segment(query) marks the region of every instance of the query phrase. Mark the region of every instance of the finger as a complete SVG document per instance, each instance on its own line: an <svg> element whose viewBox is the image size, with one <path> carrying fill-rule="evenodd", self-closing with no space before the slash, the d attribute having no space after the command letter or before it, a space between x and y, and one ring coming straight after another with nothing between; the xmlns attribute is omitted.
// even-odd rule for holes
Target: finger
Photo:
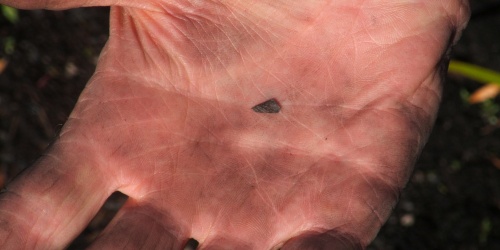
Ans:
<svg viewBox="0 0 500 250"><path fill-rule="evenodd" d="M22 173L16 180L12 182L0 196L0 244L3 249L61 249L67 245L82 231L111 193L112 189L104 185L103 174L93 171L89 166L90 161L76 160L70 160L69 157L55 154L50 154L42 158L36 165ZM82 149L77 152L85 155L86 151Z"/></svg>
<svg viewBox="0 0 500 250"><path fill-rule="evenodd" d="M21 9L41 9L60 10L74 8L85 7L108 6L117 5L121 6L138 7L144 8L148 7L149 1L135 0L0 0L0 4L6 5Z"/></svg>
<svg viewBox="0 0 500 250"><path fill-rule="evenodd" d="M256 238L255 242L250 243L246 241L242 240L218 237L208 241L204 242L200 245L199 249L202 250L221 250L244 249L266 249L263 247L259 247L255 245L260 243ZM238 232L234 232L232 233L236 233Z"/></svg>
<svg viewBox="0 0 500 250"><path fill-rule="evenodd" d="M363 247L358 239L348 234L343 233L333 230L323 233L311 232L307 232L293 238L286 242L281 249L284 250L314 250L331 249L340 250L363 249Z"/></svg>
<svg viewBox="0 0 500 250"><path fill-rule="evenodd" d="M159 211L153 207L146 204L140 204L132 200L129 200L106 228L101 236L91 245L90 249L170 249L181 249L189 242L189 232L186 226L181 226L180 222L174 219L173 216L165 212Z"/></svg>
<svg viewBox="0 0 500 250"><path fill-rule="evenodd" d="M449 15L448 15L452 26L456 29L455 35L452 41L454 45L461 36L462 31L464 30L468 23L470 16L470 9L469 0L452 0L452 3L447 3L449 4L444 3L445 9Z"/></svg>

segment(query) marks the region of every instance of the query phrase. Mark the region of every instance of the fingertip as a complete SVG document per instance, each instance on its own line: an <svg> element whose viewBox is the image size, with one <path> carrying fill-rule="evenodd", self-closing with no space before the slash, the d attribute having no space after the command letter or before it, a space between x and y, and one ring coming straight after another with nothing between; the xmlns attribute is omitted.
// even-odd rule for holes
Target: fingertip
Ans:
<svg viewBox="0 0 500 250"><path fill-rule="evenodd" d="M189 230L180 222L166 211L159 210L153 206L143 203L138 203L131 198L118 212L118 213L108 225L101 234L91 245L88 249L184 249L196 249L197 245L193 247L193 243L189 241Z"/></svg>
<svg viewBox="0 0 500 250"><path fill-rule="evenodd" d="M452 0L452 4L447 9L449 16L452 28L452 35L450 40L451 42L450 44L451 46L457 43L461 36L464 29L466 28L470 18L471 13L470 9L470 5L468 0Z"/></svg>
<svg viewBox="0 0 500 250"><path fill-rule="evenodd" d="M460 5L457 17L458 17L457 24L458 29L462 30L466 27L471 15L471 12L469 0L461 0L460 3Z"/></svg>
<svg viewBox="0 0 500 250"><path fill-rule="evenodd" d="M440 78L441 82L445 82L448 70L448 66L450 61L451 56L450 56L453 48L461 38L463 32L467 25L470 18L471 13L469 4L469 0L452 0L451 7L447 7L448 14L449 18L449 35L447 43L445 44L444 51L436 67L441 79Z"/></svg>
<svg viewBox="0 0 500 250"><path fill-rule="evenodd" d="M331 230L323 233L313 232L306 232L287 241L280 249L283 250L327 250L331 249L340 250L350 250L365 249L358 238L347 233L343 233L335 230Z"/></svg>

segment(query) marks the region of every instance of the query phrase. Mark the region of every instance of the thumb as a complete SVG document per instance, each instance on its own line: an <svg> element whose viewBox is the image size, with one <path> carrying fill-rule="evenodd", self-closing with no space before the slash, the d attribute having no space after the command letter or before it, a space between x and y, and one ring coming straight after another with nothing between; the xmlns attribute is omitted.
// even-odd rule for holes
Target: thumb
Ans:
<svg viewBox="0 0 500 250"><path fill-rule="evenodd" d="M331 250L351 250L364 249L359 240L355 237L351 235L334 230L331 230L324 233L312 232L307 232L293 238L287 241L281 248L283 250Z"/></svg>
<svg viewBox="0 0 500 250"><path fill-rule="evenodd" d="M15 8L24 9L41 9L60 10L74 8L84 7L105 6L118 5L122 6L139 7L144 7L148 1L134 0L0 0L0 4L11 6Z"/></svg>

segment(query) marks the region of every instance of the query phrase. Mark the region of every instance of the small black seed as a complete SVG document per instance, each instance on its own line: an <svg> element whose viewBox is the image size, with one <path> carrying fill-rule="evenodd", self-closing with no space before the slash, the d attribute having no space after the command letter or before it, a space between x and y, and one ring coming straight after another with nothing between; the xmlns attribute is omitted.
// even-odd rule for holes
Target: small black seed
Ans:
<svg viewBox="0 0 500 250"><path fill-rule="evenodd" d="M260 113L279 113L281 109L281 108L276 99L274 99L274 98L264 102L257 105L252 108L255 112Z"/></svg>
<svg viewBox="0 0 500 250"><path fill-rule="evenodd" d="M192 238L190 238L187 242L184 248L184 250L193 250L197 249L197 248L199 244L200 243L196 240Z"/></svg>

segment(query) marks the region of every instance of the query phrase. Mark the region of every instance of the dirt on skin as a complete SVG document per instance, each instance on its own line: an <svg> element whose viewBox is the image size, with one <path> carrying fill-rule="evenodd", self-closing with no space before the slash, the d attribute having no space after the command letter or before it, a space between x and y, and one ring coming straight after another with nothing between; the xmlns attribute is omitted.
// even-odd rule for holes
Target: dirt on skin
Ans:
<svg viewBox="0 0 500 250"><path fill-rule="evenodd" d="M428 143L417 164L414 174L393 214L369 249L500 249L500 121L500 98L475 105L467 104L466 97L482 85L456 76L450 76L445 85L442 106L433 132ZM0 14L0 61L7 61L7 67L0 74L0 187L4 185L21 171L33 163L54 138L67 118L86 82L94 71L98 55L107 38L109 8L89 8L65 11L19 11L19 22L12 24ZM453 53L454 58L494 69L500 71L500 1L474 0L472 4L473 15L468 28ZM98 235L127 198L116 193L108 201L87 228L68 249L83 249Z"/></svg>

